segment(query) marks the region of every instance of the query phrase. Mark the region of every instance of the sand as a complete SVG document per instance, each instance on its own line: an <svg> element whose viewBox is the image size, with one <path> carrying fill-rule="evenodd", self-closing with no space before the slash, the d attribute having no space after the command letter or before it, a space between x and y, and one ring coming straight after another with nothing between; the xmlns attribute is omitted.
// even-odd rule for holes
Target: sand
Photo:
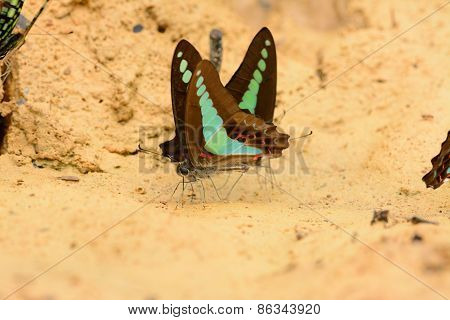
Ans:
<svg viewBox="0 0 450 320"><path fill-rule="evenodd" d="M438 8L444 1L352 1L274 1L269 9L254 1L157 1L53 0L12 62L15 68L7 89L10 101L0 104L1 115L9 122L2 138L0 157L0 296L12 299L439 299L450 296L450 184L435 190L426 189L421 177L431 168L430 159L435 156L450 127L450 58L450 6L444 8L386 46L382 46ZM177 206L178 192L171 201L170 195L179 181L174 165L159 160L157 155L136 155L140 132L147 147L159 153L157 146L174 132L170 101L170 63L176 42L184 37L194 44L204 57L208 57L208 32L215 27L224 31L224 57L220 79L225 83L237 68L253 36L263 26L269 26L276 40L278 53L278 90L276 114L278 118L290 110L278 125L293 136L300 136L306 128L313 130L313 136L295 141L281 159L271 162L277 170L277 185L273 188L254 172L244 175L227 202L218 200L211 185L206 181L206 205L200 201L201 187L196 184L192 204L187 189L184 206ZM389 210L388 222L371 223L374 210ZM27 0L25 13L30 14L40 6L39 0ZM414 215L435 223L412 224L410 220ZM61 180L62 175L79 177L79 182ZM131 32L136 23L145 27L139 34ZM226 181L227 175L213 178L219 186ZM231 180L220 191L225 194L232 184ZM357 62L382 47L361 63Z"/></svg>

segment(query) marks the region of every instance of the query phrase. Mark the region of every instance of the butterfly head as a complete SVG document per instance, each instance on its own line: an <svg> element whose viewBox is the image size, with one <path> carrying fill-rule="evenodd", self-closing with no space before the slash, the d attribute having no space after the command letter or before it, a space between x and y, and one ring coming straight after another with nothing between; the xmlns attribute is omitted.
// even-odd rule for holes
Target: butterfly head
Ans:
<svg viewBox="0 0 450 320"><path fill-rule="evenodd" d="M177 167L177 174L181 176L185 176L183 177L189 176L190 171L188 171L190 170L183 165L184 164L179 164Z"/></svg>
<svg viewBox="0 0 450 320"><path fill-rule="evenodd" d="M196 175L195 174L195 170L192 170L187 162L182 162L177 165L177 167L176 171L178 175L186 179L191 182L197 181Z"/></svg>

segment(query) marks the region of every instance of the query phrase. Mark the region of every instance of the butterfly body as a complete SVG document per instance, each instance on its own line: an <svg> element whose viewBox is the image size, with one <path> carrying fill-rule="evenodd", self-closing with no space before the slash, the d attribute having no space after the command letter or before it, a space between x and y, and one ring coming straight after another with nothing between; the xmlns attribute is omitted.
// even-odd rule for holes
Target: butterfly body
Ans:
<svg viewBox="0 0 450 320"><path fill-rule="evenodd" d="M219 76L211 62L202 59L197 50L187 40L181 40L175 50L172 62L171 82L172 86L172 106L175 124L175 138L161 144L162 154L174 162L178 162L177 173L191 181L208 177L212 174L218 172L239 170L245 172L252 166L260 166L262 157L271 158L280 157L283 150L289 146L289 136L278 131L276 126L272 123L275 104L276 88L276 54L273 38L268 29L263 27L252 42L242 63L225 88L221 83Z"/></svg>
<svg viewBox="0 0 450 320"><path fill-rule="evenodd" d="M280 133L273 124L268 124L256 117L241 110L232 96L222 85L215 69L211 62L204 60L198 63L192 74L186 93L184 114L183 118L185 122L178 134L183 137L183 149L186 153L183 160L178 167L177 172L189 177L204 178L216 172L236 170L245 171L251 166L257 165L262 157L280 157L282 150L288 147L288 135Z"/></svg>
<svg viewBox="0 0 450 320"><path fill-rule="evenodd" d="M433 167L430 172L425 175L422 179L428 187L436 189L446 182L450 180L450 132L449 130L446 140L442 144L440 153L431 160Z"/></svg>

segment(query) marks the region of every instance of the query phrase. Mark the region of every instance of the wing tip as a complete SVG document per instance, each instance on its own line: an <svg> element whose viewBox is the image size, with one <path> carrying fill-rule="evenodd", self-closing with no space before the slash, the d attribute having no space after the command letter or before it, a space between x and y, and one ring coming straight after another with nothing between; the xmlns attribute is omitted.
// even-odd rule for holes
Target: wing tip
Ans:
<svg viewBox="0 0 450 320"><path fill-rule="evenodd" d="M191 50L199 55L198 51L194 46L194 45L187 40L183 38L177 44L174 51L176 55L180 50L184 51L187 49Z"/></svg>
<svg viewBox="0 0 450 320"><path fill-rule="evenodd" d="M272 32L270 30L267 26L265 26L261 28L255 37L256 37L264 33L269 34L272 39L273 37Z"/></svg>

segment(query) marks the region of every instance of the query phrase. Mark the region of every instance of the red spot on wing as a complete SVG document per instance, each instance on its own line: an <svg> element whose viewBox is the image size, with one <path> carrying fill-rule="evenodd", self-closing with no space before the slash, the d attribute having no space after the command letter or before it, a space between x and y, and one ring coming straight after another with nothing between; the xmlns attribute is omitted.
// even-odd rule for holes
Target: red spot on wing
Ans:
<svg viewBox="0 0 450 320"><path fill-rule="evenodd" d="M199 156L202 158L207 158L209 159L213 157L211 154L203 152L201 152Z"/></svg>

